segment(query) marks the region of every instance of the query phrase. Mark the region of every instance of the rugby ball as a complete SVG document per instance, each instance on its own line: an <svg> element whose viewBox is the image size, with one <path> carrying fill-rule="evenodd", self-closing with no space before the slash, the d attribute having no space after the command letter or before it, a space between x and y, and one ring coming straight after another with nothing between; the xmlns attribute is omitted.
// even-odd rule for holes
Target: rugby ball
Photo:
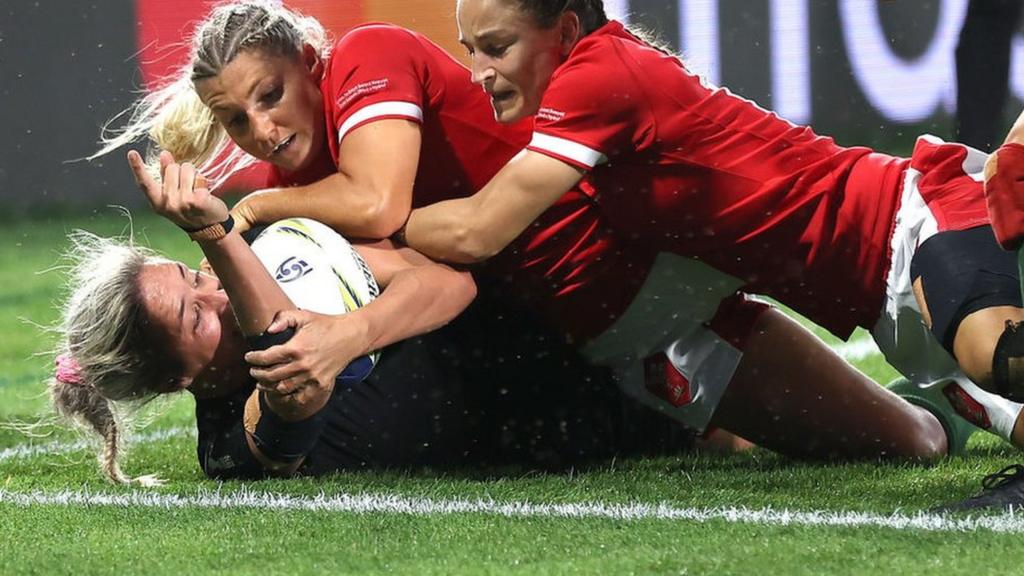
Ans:
<svg viewBox="0 0 1024 576"><path fill-rule="evenodd" d="M332 229L314 220L303 218L293 218L279 221L267 227L252 244L252 249L270 274L298 308L322 314L337 315L353 311L372 301L379 293L379 287L365 262L348 241ZM375 351L352 361L336 379L337 383L348 385L360 382L370 374L379 357L379 352Z"/></svg>

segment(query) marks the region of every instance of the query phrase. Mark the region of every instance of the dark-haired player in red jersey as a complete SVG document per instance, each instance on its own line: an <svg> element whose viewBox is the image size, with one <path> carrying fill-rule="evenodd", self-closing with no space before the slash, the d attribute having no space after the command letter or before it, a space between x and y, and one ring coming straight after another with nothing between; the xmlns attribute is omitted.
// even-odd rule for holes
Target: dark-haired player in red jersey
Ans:
<svg viewBox="0 0 1024 576"><path fill-rule="evenodd" d="M529 219L506 250L489 264L487 277L509 282L512 291L546 309L552 322L595 359L617 368L627 390L697 428L717 424L791 455L814 456L932 458L948 451L946 438L939 420L875 385L800 326L777 311L739 295L721 299L739 286L720 285L715 277L697 277L689 259L657 254L646 237L612 231L602 210L602 193L588 180L573 183ZM401 229L413 206L472 194L529 142L532 127L528 120L504 127L495 122L483 93L471 86L466 69L422 36L391 25L369 25L353 29L334 45L329 57L309 44L297 28L286 33L242 35L240 26L220 26L215 15L200 26L190 74L196 93L231 139L246 152L277 167L275 183L289 185L249 197L233 211L238 221L265 222L288 216L310 215L353 237L385 237ZM287 345L248 355L256 378L285 392L307 376L303 366L328 353L303 340L306 327L323 320L312 314L299 314L292 324L301 329ZM223 22L280 22L267 16L268 3L238 3ZM260 44L268 39L298 38L290 48ZM664 304L678 301L695 307L668 309ZM235 54L218 53L225 47L241 47Z"/></svg>
<svg viewBox="0 0 1024 576"><path fill-rule="evenodd" d="M844 148L695 76L676 58L655 48L604 16L600 0L573 0L563 3L534 0L461 0L457 8L461 40L471 53L473 79L489 94L496 119L508 124L536 114L532 141L477 194L413 211L404 232L409 245L436 259L473 263L499 253L556 199L583 180L591 185L603 216L616 233L657 252L683 259L692 287L723 296L737 290L772 295L845 339L857 325L870 329L891 363L916 384L943 391L965 417L1024 447L1021 404L983 391L1011 389L1007 356L1024 337L1008 327L1024 318L1013 260L994 243L980 183L984 155L963 146L922 137L909 160L860 148ZM702 303L679 293L663 311L705 319L713 313L712 297Z"/></svg>

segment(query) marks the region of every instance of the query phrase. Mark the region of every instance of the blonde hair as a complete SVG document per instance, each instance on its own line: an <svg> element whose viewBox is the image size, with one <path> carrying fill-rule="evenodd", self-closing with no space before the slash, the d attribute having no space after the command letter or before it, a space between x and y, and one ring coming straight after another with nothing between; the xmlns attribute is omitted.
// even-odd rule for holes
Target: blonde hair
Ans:
<svg viewBox="0 0 1024 576"><path fill-rule="evenodd" d="M273 55L298 56L306 44L313 47L322 58L327 58L330 46L327 33L317 20L284 7L278 3L262 0L222 3L214 8L192 33L189 61L180 70L105 124L100 135L101 148L88 158L95 159L125 145L147 138L156 146L147 153L147 165L154 174L158 173L158 155L160 150L170 151L179 162L192 162L215 188L234 173L256 161L234 145L223 128L199 97L194 88L194 81L216 76L242 51L261 50ZM124 118L124 124L115 125Z"/></svg>
<svg viewBox="0 0 1024 576"><path fill-rule="evenodd" d="M138 279L144 265L170 262L150 250L122 240L102 238L83 231L75 231L70 236L71 246L65 256L68 261L67 285L69 292L63 305L61 320L56 330L60 336L57 358L71 359L74 364L74 378L70 379L58 370L50 380L48 388L56 412L68 419L85 425L102 437L103 448L99 456L102 471L112 482L152 484L156 477L146 476L131 479L122 472L118 461L123 449L122 431L125 422L118 413L133 411L162 392L173 388L181 368L151 340L147 332L149 320L144 309ZM114 402L121 404L121 409L114 407Z"/></svg>

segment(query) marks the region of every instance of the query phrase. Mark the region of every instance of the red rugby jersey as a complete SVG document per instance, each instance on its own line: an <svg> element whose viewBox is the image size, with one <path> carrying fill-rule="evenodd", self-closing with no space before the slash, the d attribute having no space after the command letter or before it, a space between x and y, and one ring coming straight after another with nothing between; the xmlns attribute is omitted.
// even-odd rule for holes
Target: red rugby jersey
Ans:
<svg viewBox="0 0 1024 576"><path fill-rule="evenodd" d="M615 21L582 39L553 76L541 104L529 148L591 171L599 202L610 224L623 236L640 239L652 248L695 257L743 283L742 290L776 297L843 338L857 325L872 326L881 308L889 259L889 243L906 161L860 148L844 148L806 127L794 125L723 88L708 86L674 57L654 49L629 33Z"/></svg>
<svg viewBox="0 0 1024 576"><path fill-rule="evenodd" d="M389 24L368 24L353 29L336 42L321 83L330 145L322 159L300 174L284 174L275 170L268 184L274 186L310 183L334 171L341 140L355 128L378 119L407 118L421 124L422 142L413 198L414 208L444 200L472 195L486 184L531 139L532 119L509 126L496 122L486 94L471 82L469 71L445 51L420 34ZM593 189L584 181L547 211L510 246L483 267L484 272L507 283L515 294L544 309L557 328L574 340L584 340L603 331L626 309L646 275L652 254L639 253L626 256L603 219L593 198Z"/></svg>

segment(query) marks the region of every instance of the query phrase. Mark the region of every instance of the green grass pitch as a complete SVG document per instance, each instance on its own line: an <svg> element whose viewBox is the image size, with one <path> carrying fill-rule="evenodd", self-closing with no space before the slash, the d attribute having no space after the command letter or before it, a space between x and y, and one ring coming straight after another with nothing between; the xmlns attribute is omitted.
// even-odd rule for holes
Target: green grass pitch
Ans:
<svg viewBox="0 0 1024 576"><path fill-rule="evenodd" d="M1023 561L1021 519L999 515L963 522L920 513L929 507L975 493L981 476L1019 459L1019 454L990 437L974 436L966 456L927 467L866 463L841 465L797 463L762 450L731 456L693 454L681 457L616 461L570 474L489 471L344 474L322 479L217 484L203 478L196 462L192 401L184 395L152 409L127 462L128 473L155 472L169 481L166 487L149 490L111 486L98 475L93 450L67 429L44 422L31 436L9 424L37 422L49 412L42 385L52 360L50 335L36 326L54 323L61 282L60 272L38 273L55 265L70 229L83 228L107 235L121 232L128 222L108 209L97 215L7 222L0 235L0 420L0 503L0 570L3 574L384 573L415 574L881 574L1009 574ZM133 223L137 239L174 257L196 263L200 252L169 224L140 212ZM894 374L876 354L855 362L879 382Z"/></svg>

